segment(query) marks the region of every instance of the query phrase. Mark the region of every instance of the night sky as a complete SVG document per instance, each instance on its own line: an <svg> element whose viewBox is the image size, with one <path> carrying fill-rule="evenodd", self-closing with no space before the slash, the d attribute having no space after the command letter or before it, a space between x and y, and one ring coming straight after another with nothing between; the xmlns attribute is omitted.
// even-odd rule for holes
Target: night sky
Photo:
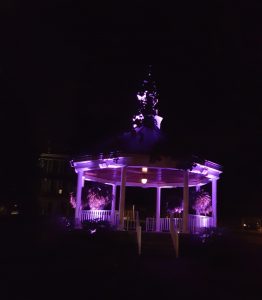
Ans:
<svg viewBox="0 0 262 300"><path fill-rule="evenodd" d="M3 1L1 11L1 60L0 65L1 87L1 148L2 152L1 181L4 196L22 193L24 198L31 196L36 172L35 167L38 155L42 152L46 152L49 144L54 152L75 154L88 153L95 143L107 137L128 130L136 107L136 95L147 72L149 63L153 65L153 74L159 93L159 115L163 116L162 128L177 144L179 148L223 165L224 172L219 183L219 201L221 216L262 215L261 170L261 128L262 64L261 5L251 1L171 1L173 5L159 1L116 1L98 2L96 6L89 1Z"/></svg>

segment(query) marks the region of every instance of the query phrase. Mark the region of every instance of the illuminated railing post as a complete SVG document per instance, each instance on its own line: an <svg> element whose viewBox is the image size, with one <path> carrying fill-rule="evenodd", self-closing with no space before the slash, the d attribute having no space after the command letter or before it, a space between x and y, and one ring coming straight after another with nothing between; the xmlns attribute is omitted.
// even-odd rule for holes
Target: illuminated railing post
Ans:
<svg viewBox="0 0 262 300"><path fill-rule="evenodd" d="M76 227L80 227L81 221L81 202L82 196L83 178L83 170L79 169L78 172L77 189L76 200L75 217L75 225Z"/></svg>
<svg viewBox="0 0 262 300"><path fill-rule="evenodd" d="M119 229L122 230L124 229L124 218L125 200L125 193L126 175L126 171L127 167L125 165L121 170L121 178L120 193L119 210Z"/></svg>
<svg viewBox="0 0 262 300"><path fill-rule="evenodd" d="M159 187L157 187L157 191L156 204L156 231L159 232L160 230L160 217L161 201L161 188Z"/></svg>
<svg viewBox="0 0 262 300"><path fill-rule="evenodd" d="M212 213L213 223L213 227L217 227L217 179L212 179Z"/></svg>
<svg viewBox="0 0 262 300"><path fill-rule="evenodd" d="M184 170L184 179L183 196L183 233L189 233L189 219L188 215L189 209L189 188L188 183L189 179L189 175L187 170Z"/></svg>
<svg viewBox="0 0 262 300"><path fill-rule="evenodd" d="M116 185L114 185L116 184L112 185L112 195L111 210L111 224L114 225L115 221L115 212L116 196Z"/></svg>

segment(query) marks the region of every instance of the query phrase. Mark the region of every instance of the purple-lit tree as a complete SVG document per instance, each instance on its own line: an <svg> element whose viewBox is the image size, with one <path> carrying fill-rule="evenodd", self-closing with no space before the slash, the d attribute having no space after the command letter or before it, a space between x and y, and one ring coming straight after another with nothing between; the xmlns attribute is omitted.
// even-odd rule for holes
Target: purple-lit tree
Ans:
<svg viewBox="0 0 262 300"><path fill-rule="evenodd" d="M156 85L154 81L152 80L151 71L151 65L149 68L149 72L147 77L143 82L141 91L137 93L138 103L138 110L137 114L133 116L133 128L139 128L144 125L147 127L152 127L157 126L157 121L156 116L158 115L158 111L156 108L156 106L158 102L158 95L156 89Z"/></svg>
<svg viewBox="0 0 262 300"><path fill-rule="evenodd" d="M168 200L166 204L166 210L168 214L173 214L174 216L180 218L183 211L183 201L181 197L181 196L173 194L172 196L168 198Z"/></svg>
<svg viewBox="0 0 262 300"><path fill-rule="evenodd" d="M70 195L70 203L72 207L72 208L76 208L76 199L74 195L73 196L73 192L71 192Z"/></svg>
<svg viewBox="0 0 262 300"><path fill-rule="evenodd" d="M211 198L208 192L202 191L200 191L196 193L195 203L192 208L195 210L196 214L201 215L207 215L211 213L212 211L212 203Z"/></svg>
<svg viewBox="0 0 262 300"><path fill-rule="evenodd" d="M97 183L95 184L87 190L86 203L82 205L84 206L88 205L90 210L101 210L106 208L109 204L111 202L112 196L111 190L108 187L108 186Z"/></svg>
<svg viewBox="0 0 262 300"><path fill-rule="evenodd" d="M181 215L183 211L183 206L181 205L176 207L175 207L167 210L167 211L169 214L173 214L175 218L176 217L181 217Z"/></svg>
<svg viewBox="0 0 262 300"><path fill-rule="evenodd" d="M105 208L111 203L112 198L112 194L111 190L108 186L98 183L93 182L95 183L91 183L90 182L91 186L86 192L86 197L85 195L82 199L82 203L81 208L85 209L89 208L91 210L101 210ZM72 192L70 194L70 203L73 208L76 208L76 198Z"/></svg>

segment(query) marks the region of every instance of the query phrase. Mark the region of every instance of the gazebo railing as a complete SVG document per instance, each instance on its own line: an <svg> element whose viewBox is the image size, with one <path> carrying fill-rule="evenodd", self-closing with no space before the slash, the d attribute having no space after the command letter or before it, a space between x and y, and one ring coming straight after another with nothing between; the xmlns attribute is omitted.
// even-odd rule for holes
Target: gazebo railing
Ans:
<svg viewBox="0 0 262 300"><path fill-rule="evenodd" d="M125 216L124 219L124 230L136 230L136 219L135 219ZM115 211L115 213L113 225L115 225L117 228L119 224L119 211Z"/></svg>
<svg viewBox="0 0 262 300"><path fill-rule="evenodd" d="M190 232L194 234L199 232L200 228L205 228L212 227L213 222L212 217L205 216L199 215L189 215L189 228ZM163 232L167 231L166 232L170 231L170 218L160 218L160 231ZM156 223L155 218L146 218L146 231L155 231L156 229ZM183 223L183 219L181 218L173 218L174 229L178 231L182 232Z"/></svg>
<svg viewBox="0 0 262 300"><path fill-rule="evenodd" d="M124 229L127 230L136 230L136 220L134 219L130 219L127 217L125 217L124 220Z"/></svg>
<svg viewBox="0 0 262 300"><path fill-rule="evenodd" d="M166 232L170 231L170 218L160 218L160 231L163 232L167 231ZM146 218L146 231L155 231L156 229L156 223L155 218ZM174 222L174 229L181 231L182 227L182 218L173 218Z"/></svg>
<svg viewBox="0 0 262 300"><path fill-rule="evenodd" d="M170 231L170 218L160 218L160 231Z"/></svg>
<svg viewBox="0 0 262 300"><path fill-rule="evenodd" d="M213 218L211 217L200 215L189 215L189 226L190 232L194 233L198 233L201 228L208 228L213 226Z"/></svg>
<svg viewBox="0 0 262 300"><path fill-rule="evenodd" d="M161 218L160 221L160 231L170 231L170 218ZM174 230L181 231L182 229L182 218L173 218Z"/></svg>
<svg viewBox="0 0 262 300"><path fill-rule="evenodd" d="M146 231L148 232L152 231L153 233L156 229L156 225L155 218L146 218Z"/></svg>
<svg viewBox="0 0 262 300"><path fill-rule="evenodd" d="M95 220L100 221L106 221L110 222L115 226L117 227L119 223L119 212L117 211L115 211L114 217L112 221L111 214L111 210L82 210L81 215L81 222L87 221L91 221ZM124 229L127 230L136 230L136 219L135 219L128 217L124 217Z"/></svg>
<svg viewBox="0 0 262 300"><path fill-rule="evenodd" d="M193 215L189 214L189 231L194 234L199 232L201 228L205 228L212 227L213 223L212 217L205 216L199 215ZM95 220L112 222L111 215L111 210L82 210L81 215L81 222ZM136 230L136 219L125 217L124 220L124 230ZM166 232L170 231L170 218L160 218L160 232ZM146 231L151 232L156 231L156 222L155 218L146 218ZM178 231L182 232L183 218L173 218L174 229ZM119 215L117 210L114 216L113 225L117 226L119 222Z"/></svg>
<svg viewBox="0 0 262 300"><path fill-rule="evenodd" d="M109 210L82 210L81 217L81 222L86 221L98 220L101 221L111 221L111 211Z"/></svg>

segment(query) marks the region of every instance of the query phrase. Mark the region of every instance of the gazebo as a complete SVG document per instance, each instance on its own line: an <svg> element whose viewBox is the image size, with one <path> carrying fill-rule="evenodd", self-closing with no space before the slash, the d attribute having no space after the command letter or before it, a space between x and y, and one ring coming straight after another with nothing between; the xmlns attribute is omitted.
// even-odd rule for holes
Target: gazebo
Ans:
<svg viewBox="0 0 262 300"><path fill-rule="evenodd" d="M177 157L173 154L172 149L162 134L160 127L162 119L158 114L156 107L158 100L155 84L149 71L148 78L142 83L143 90L137 94L139 104L138 112L133 118L133 127L130 131L123 134L106 147L104 153L81 156L71 160L71 166L75 168L78 177L76 193L75 222L79 225L82 221L95 219L108 220L120 230L125 229L125 195L126 187L134 187L155 188L156 192L155 218L146 218L146 230L161 232L170 229L170 218L161 218L161 190L169 188L183 188L183 209L182 218L174 218L173 223L177 229L185 233L195 232L202 227L217 227L217 181L222 172L221 166L213 162L195 157ZM112 186L112 195L111 210L82 210L82 190L85 181L92 181ZM189 214L189 189L193 188L197 191L203 186L211 182L212 188L211 196L212 202L212 216L207 216ZM119 206L116 210L116 190L119 186ZM108 153L107 149L114 150Z"/></svg>

